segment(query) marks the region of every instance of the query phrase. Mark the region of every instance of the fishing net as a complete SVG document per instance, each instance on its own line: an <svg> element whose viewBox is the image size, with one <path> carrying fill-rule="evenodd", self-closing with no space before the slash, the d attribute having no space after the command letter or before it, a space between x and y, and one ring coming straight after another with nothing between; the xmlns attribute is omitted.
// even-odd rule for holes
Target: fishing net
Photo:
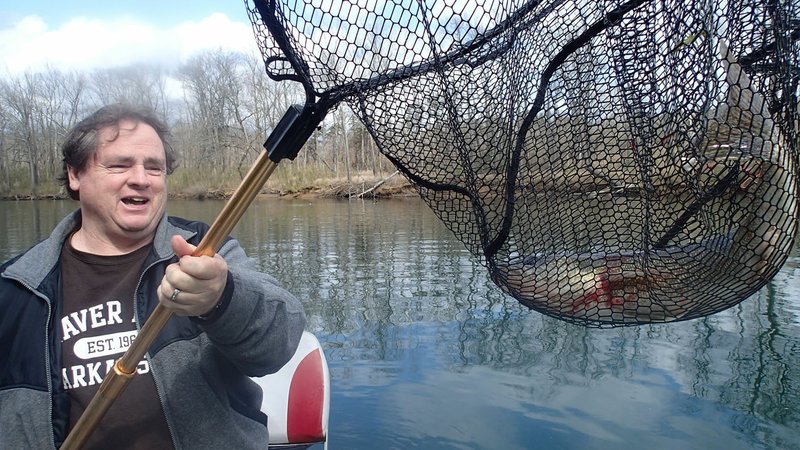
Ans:
<svg viewBox="0 0 800 450"><path fill-rule="evenodd" d="M413 183L421 197L488 270L495 284L529 308L568 321L599 327L677 321L705 316L733 306L757 291L778 271L792 249L797 228L798 105L800 5L779 1L701 1L345 0L249 1L248 8L270 78L301 82L308 100L301 113L316 126L327 111L344 101L357 114L383 154ZM299 146L311 131L298 133Z"/></svg>

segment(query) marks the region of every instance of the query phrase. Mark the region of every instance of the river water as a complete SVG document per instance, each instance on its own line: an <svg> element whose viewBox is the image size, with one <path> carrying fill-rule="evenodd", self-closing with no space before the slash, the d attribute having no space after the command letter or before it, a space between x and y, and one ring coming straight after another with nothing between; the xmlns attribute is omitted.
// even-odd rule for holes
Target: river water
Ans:
<svg viewBox="0 0 800 450"><path fill-rule="evenodd" d="M267 200L254 203L233 232L253 258L303 301L308 315L308 329L317 335L326 353L332 380L329 444L330 449L628 449L800 449L800 253L793 254L778 275L756 294L738 306L711 317L682 323L605 330L587 329L528 311L488 281L487 273L420 200L409 199L379 201ZM55 223L76 205L68 201L0 202L0 259L4 260L46 235ZM223 205L216 201L172 201L168 213L211 222Z"/></svg>

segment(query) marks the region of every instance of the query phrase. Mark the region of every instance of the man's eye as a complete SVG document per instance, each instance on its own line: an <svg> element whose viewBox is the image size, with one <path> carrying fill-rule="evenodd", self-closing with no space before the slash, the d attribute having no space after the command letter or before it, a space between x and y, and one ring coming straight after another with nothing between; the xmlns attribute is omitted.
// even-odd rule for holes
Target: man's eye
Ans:
<svg viewBox="0 0 800 450"><path fill-rule="evenodd" d="M149 173L153 175L160 175L164 173L165 173L165 169L161 167L147 167L146 170Z"/></svg>

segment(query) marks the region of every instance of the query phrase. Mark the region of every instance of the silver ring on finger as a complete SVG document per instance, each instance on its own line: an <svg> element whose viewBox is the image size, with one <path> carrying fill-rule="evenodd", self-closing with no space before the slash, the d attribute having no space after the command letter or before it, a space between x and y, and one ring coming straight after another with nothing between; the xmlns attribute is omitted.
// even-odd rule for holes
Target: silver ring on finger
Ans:
<svg viewBox="0 0 800 450"><path fill-rule="evenodd" d="M171 301L174 302L176 301L177 297L182 291L179 289L175 288L170 298Z"/></svg>

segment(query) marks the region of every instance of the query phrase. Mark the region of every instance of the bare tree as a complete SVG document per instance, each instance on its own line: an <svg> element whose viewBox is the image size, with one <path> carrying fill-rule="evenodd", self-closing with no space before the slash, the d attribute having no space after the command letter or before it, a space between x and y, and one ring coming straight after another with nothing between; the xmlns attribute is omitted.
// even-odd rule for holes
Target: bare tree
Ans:
<svg viewBox="0 0 800 450"><path fill-rule="evenodd" d="M15 162L26 164L28 168L30 188L32 194L37 195L39 184L39 151L37 135L35 129L36 125L35 108L38 94L35 89L36 88L35 75L31 73L25 73L22 77L15 79L4 85L2 96L8 108L11 120L10 135L12 146L12 153L17 158Z"/></svg>
<svg viewBox="0 0 800 450"><path fill-rule="evenodd" d="M119 68L103 69L94 71L91 76L91 89L96 107L112 103L127 103L143 105L148 107L165 117L169 116L169 103L165 85L166 79L162 67L150 65L138 64Z"/></svg>
<svg viewBox="0 0 800 450"><path fill-rule="evenodd" d="M236 121L237 109L241 84L240 69L243 60L241 54L218 50L204 53L194 57L179 68L178 77L183 84L187 117L187 121L196 135L191 144L196 157L203 161L211 161L214 165L212 169L214 172L227 170L231 160L236 158L231 154L232 144L235 138L232 126Z"/></svg>

